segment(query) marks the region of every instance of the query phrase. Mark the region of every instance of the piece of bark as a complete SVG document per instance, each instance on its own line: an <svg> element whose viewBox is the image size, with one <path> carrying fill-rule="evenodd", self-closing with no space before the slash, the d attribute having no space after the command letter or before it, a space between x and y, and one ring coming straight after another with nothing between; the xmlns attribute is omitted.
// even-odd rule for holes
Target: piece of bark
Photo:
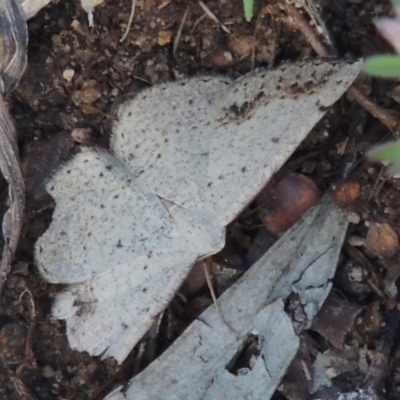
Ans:
<svg viewBox="0 0 400 400"><path fill-rule="evenodd" d="M344 299L334 292L331 292L314 322L312 329L319 333L329 341L334 346L339 349L343 349L347 336L351 332L357 318L365 307L350 302Z"/></svg>
<svg viewBox="0 0 400 400"><path fill-rule="evenodd" d="M230 399L234 398L269 399L273 394L288 366L299 348L299 339L295 333L297 326L284 311L284 300L294 291L300 299L307 319L306 326L310 326L313 319L329 292L347 227L347 219L333 203L329 196L325 196L318 205L309 211L302 220L286 233L281 238L242 278L222 295L218 302L221 313L226 322L225 324L213 305L205 311L164 354L123 388L116 388L106 400L183 399ZM259 344L259 353L253 356L249 370L241 369L237 375L230 373L229 368L250 338L256 336Z"/></svg>

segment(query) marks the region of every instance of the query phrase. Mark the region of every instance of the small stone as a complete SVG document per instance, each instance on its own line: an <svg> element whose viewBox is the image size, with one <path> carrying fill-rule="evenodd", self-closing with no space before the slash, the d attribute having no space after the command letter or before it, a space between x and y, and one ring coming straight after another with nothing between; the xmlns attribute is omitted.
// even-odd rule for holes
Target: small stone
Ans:
<svg viewBox="0 0 400 400"><path fill-rule="evenodd" d="M347 215L347 219L350 223L354 224L358 224L359 223L361 219L359 214L355 212L352 212Z"/></svg>
<svg viewBox="0 0 400 400"><path fill-rule="evenodd" d="M94 86L90 86L83 88L81 91L81 97L82 103L87 104L91 104L93 103L101 97L101 94L99 90Z"/></svg>
<svg viewBox="0 0 400 400"><path fill-rule="evenodd" d="M76 91L73 95L73 99L76 104L92 104L101 97L101 92L98 86L95 81L90 81L80 90Z"/></svg>
<svg viewBox="0 0 400 400"><path fill-rule="evenodd" d="M68 68L63 71L63 77L67 82L71 82L75 74L75 71L73 69L69 68Z"/></svg>
<svg viewBox="0 0 400 400"><path fill-rule="evenodd" d="M74 140L75 141L81 144L88 144L91 142L92 130L89 128L76 128L72 130L71 135Z"/></svg>
<svg viewBox="0 0 400 400"><path fill-rule="evenodd" d="M47 365L43 367L42 373L44 377L48 379L54 377L55 373L53 369L50 365Z"/></svg>

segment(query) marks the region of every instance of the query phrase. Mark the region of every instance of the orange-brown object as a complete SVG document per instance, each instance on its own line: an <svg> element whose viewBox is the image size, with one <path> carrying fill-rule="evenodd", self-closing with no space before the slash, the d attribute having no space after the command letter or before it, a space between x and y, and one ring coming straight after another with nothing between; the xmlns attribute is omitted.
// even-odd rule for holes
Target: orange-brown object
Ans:
<svg viewBox="0 0 400 400"><path fill-rule="evenodd" d="M172 39L173 34L172 31L168 30L164 30L166 31L160 31L158 34L158 39L157 41L158 45L163 46L164 46L170 43Z"/></svg>
<svg viewBox="0 0 400 400"><path fill-rule="evenodd" d="M216 48L206 57L205 61L211 64L212 66L217 68L221 70L225 70L233 65L235 60L234 59L232 53L224 46L220 46Z"/></svg>
<svg viewBox="0 0 400 400"><path fill-rule="evenodd" d="M95 84L91 82L89 84L84 87L80 90L75 92L73 95L73 99L76 104L80 104L82 103L87 105L92 104L101 97L101 93L99 87Z"/></svg>
<svg viewBox="0 0 400 400"><path fill-rule="evenodd" d="M399 242L397 233L393 229L388 222L385 221L381 223L375 222L371 222L369 228L366 239L366 247L367 251L373 255L377 256L390 257L399 249Z"/></svg>
<svg viewBox="0 0 400 400"><path fill-rule="evenodd" d="M320 191L312 180L303 175L295 173L290 173L275 185L268 185L259 195L256 200L257 204L262 207L262 219L268 230L274 234L278 235L286 231L300 219L306 211L317 203L321 196Z"/></svg>
<svg viewBox="0 0 400 400"><path fill-rule="evenodd" d="M350 181L342 184L337 187L334 191L334 198L336 203L339 207L352 210L356 209L360 202L360 184L354 181Z"/></svg>
<svg viewBox="0 0 400 400"><path fill-rule="evenodd" d="M245 36L241 37L234 37L229 39L228 46L229 50L233 52L237 58L241 60L251 56L255 46L256 42L253 36Z"/></svg>

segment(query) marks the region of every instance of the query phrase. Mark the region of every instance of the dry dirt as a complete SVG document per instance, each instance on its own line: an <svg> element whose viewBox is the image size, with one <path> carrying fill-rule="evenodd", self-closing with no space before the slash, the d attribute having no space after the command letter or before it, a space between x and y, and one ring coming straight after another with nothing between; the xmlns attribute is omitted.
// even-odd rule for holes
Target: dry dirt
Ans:
<svg viewBox="0 0 400 400"><path fill-rule="evenodd" d="M87 17L77 0L54 0L29 22L29 63L25 74L17 89L8 99L18 132L27 196L26 220L18 252L1 301L0 310L0 399L62 399L99 400L115 386L140 371L175 338L197 311L210 303L207 290L194 293L184 309L178 300L172 303L171 312L176 320L172 336L166 336L163 322L157 341L150 341L142 358L135 349L123 365L72 351L68 346L63 322L50 319L51 304L60 287L48 284L40 278L33 262L33 244L49 225L54 204L44 189L44 182L59 165L86 144L106 147L117 106L147 86L186 76L208 73L238 76L254 68L316 56L305 37L298 31L277 0L256 1L255 17L250 24L245 21L240 0L208 1L207 6L228 29L230 34L205 14L196 1L153 0L137 3L134 21L126 41L119 43L130 13L131 0L106 1L94 11L94 28L88 27ZM301 172L313 179L322 191L343 181L359 183L362 192L352 204L355 221L351 228L352 240L346 246L335 282L335 290L314 328L304 334L303 346L276 398L293 400L309 398L310 389L303 375L305 367L323 354L337 357L332 385L343 390L362 385L375 351L397 304L395 283L400 273L397 249L384 254L371 246L357 246L367 235L368 223L387 221L396 236L400 232L399 215L400 195L395 183L378 177L380 170L363 159L364 150L390 136L384 126L351 101L344 98L318 127L311 138L292 158L287 170ZM375 17L391 13L390 3L376 0L321 0L322 15L335 43L339 57L359 57L390 50L376 32L372 22ZM215 261L238 265L255 233L230 229L227 248ZM390 110L397 110L395 82L363 78L363 87L378 103ZM383 372L387 399L400 399L400 348L394 339L393 351L385 353L392 366ZM6 187L1 181L1 204L5 210ZM370 232L370 243L375 243L385 234ZM338 325L332 310L345 309ZM328 139L321 139L319 132L329 131ZM183 29L178 34L183 19Z"/></svg>

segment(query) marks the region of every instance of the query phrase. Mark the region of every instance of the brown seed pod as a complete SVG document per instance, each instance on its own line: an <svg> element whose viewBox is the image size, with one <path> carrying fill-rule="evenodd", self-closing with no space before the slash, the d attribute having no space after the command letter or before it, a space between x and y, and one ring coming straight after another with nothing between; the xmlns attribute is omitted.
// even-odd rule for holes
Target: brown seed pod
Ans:
<svg viewBox="0 0 400 400"><path fill-rule="evenodd" d="M262 207L262 219L268 230L274 234L278 235L286 231L302 217L307 210L316 204L321 196L321 193L313 181L305 176L297 173L290 173L276 184L269 185L258 195L256 202Z"/></svg>

